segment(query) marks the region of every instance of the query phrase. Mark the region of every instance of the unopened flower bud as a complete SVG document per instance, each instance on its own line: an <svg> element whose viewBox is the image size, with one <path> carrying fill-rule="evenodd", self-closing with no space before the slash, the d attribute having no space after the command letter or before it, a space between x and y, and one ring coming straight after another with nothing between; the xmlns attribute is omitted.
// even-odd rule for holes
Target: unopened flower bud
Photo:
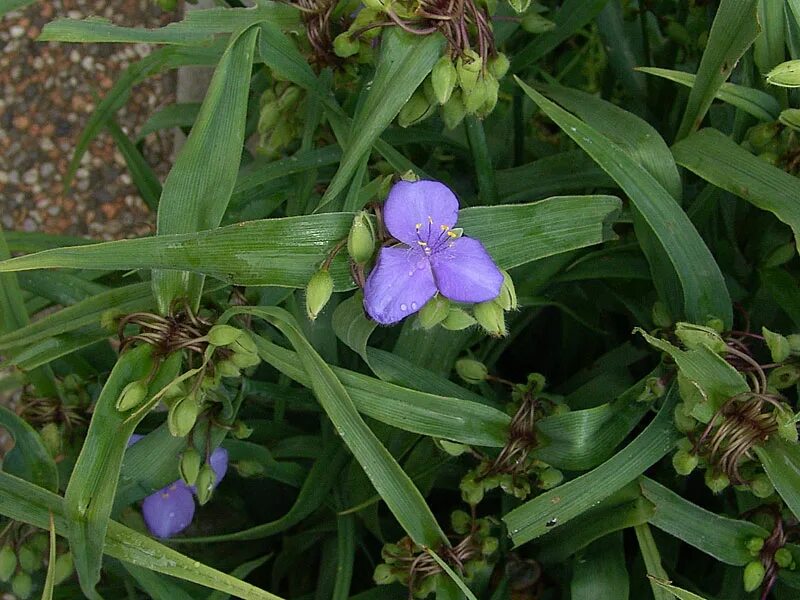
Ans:
<svg viewBox="0 0 800 600"><path fill-rule="evenodd" d="M444 54L437 62L434 66L431 73L431 80L434 93L436 99L440 105L445 105L450 98L458 80L458 74L452 60L448 54Z"/></svg>
<svg viewBox="0 0 800 600"><path fill-rule="evenodd" d="M38 571L42 565L41 555L33 548L29 544L25 544L18 549L17 554L17 558L21 569L26 572L31 573Z"/></svg>
<svg viewBox="0 0 800 600"><path fill-rule="evenodd" d="M257 130L259 134L265 135L271 132L279 122L281 118L281 114L278 108L277 100L262 105L260 109L258 122L257 125Z"/></svg>
<svg viewBox="0 0 800 600"><path fill-rule="evenodd" d="M56 457L61 453L62 447L62 436L58 424L50 422L46 424L40 429L39 433L43 443L48 452L52 457Z"/></svg>
<svg viewBox="0 0 800 600"><path fill-rule="evenodd" d="M483 540L481 547L481 552L483 556L490 556L494 554L499 548L499 542L498 538L494 537L488 537Z"/></svg>
<svg viewBox="0 0 800 600"><path fill-rule="evenodd" d="M548 490L560 484L563 480L563 474L560 470L550 467L549 467L540 472L539 471L537 484L540 489Z"/></svg>
<svg viewBox="0 0 800 600"><path fill-rule="evenodd" d="M492 301L476 304L473 309L473 313L476 320L486 332L495 337L501 337L506 335L506 330L504 312L502 308Z"/></svg>
<svg viewBox="0 0 800 600"><path fill-rule="evenodd" d="M782 87L800 87L800 60L791 60L779 64L766 74L766 79L767 83Z"/></svg>
<svg viewBox="0 0 800 600"><path fill-rule="evenodd" d="M126 412L139 406L147 398L148 386L146 382L141 380L137 380L126 385L123 389L117 401L116 406L117 410L121 412Z"/></svg>
<svg viewBox="0 0 800 600"><path fill-rule="evenodd" d="M302 96L302 90L297 86L291 85L286 88L277 101L278 108L283 113L290 111L296 107Z"/></svg>
<svg viewBox="0 0 800 600"><path fill-rule="evenodd" d="M210 464L205 464L200 470L196 480L196 492L198 501L200 505L206 504L210 499L216 483L216 476Z"/></svg>
<svg viewBox="0 0 800 600"><path fill-rule="evenodd" d="M776 550L773 558L778 566L782 568L789 568L793 561L793 558L790 550L786 547L782 547Z"/></svg>
<svg viewBox="0 0 800 600"><path fill-rule="evenodd" d="M721 472L715 472L713 468L706 469L704 479L707 486L714 494L719 494L730 485L730 481L727 475Z"/></svg>
<svg viewBox="0 0 800 600"><path fill-rule="evenodd" d="M676 428L682 433L687 433L694 430L697 426L697 420L692 417L691 415L686 412L687 407L685 403L681 402L676 405L674 412L674 420Z"/></svg>
<svg viewBox="0 0 800 600"><path fill-rule="evenodd" d="M789 108L782 111L779 116L779 122L796 131L800 131L800 109L794 108Z"/></svg>
<svg viewBox="0 0 800 600"><path fill-rule="evenodd" d="M451 513L450 522L451 520L451 526L454 532L462 535L466 534L470 531L472 524L472 518L468 513L462 510L456 510Z"/></svg>
<svg viewBox="0 0 800 600"><path fill-rule="evenodd" d="M746 592L753 592L761 586L765 576L765 569L760 560L750 562L745 566L743 574L743 584Z"/></svg>
<svg viewBox="0 0 800 600"><path fill-rule="evenodd" d="M765 327L762 327L762 333L766 343L770 351L773 362L777 363L781 363L787 359L790 355L791 351L789 340L782 335L771 331Z"/></svg>
<svg viewBox="0 0 800 600"><path fill-rule="evenodd" d="M484 118L492 112L497 104L499 91L499 82L493 76L489 75L486 79L486 92L483 104L476 110L477 117Z"/></svg>
<svg viewBox="0 0 800 600"><path fill-rule="evenodd" d="M526 12L530 6L531 0L509 0L510 5L518 14L522 14Z"/></svg>
<svg viewBox="0 0 800 600"><path fill-rule="evenodd" d="M231 433L235 439L243 440L249 438L252 434L254 430L250 427L243 421L237 420L234 424Z"/></svg>
<svg viewBox="0 0 800 600"><path fill-rule="evenodd" d="M523 16L521 22L521 26L526 32L536 34L541 34L555 29L555 23L547 19L534 11L532 11Z"/></svg>
<svg viewBox="0 0 800 600"><path fill-rule="evenodd" d="M236 366L232 360L222 360L214 363L215 374L219 374L219 376L224 377L239 377L241 373L239 367Z"/></svg>
<svg viewBox="0 0 800 600"><path fill-rule="evenodd" d="M505 311L516 310L518 306L517 297L513 281L507 271L501 270L504 279L501 288L500 293L494 301Z"/></svg>
<svg viewBox="0 0 800 600"><path fill-rule="evenodd" d="M5 544L0 551L0 581L7 582L16 570L17 564L17 556L11 546Z"/></svg>
<svg viewBox="0 0 800 600"><path fill-rule="evenodd" d="M676 472L680 475L687 476L697 467L699 460L697 455L684 450L679 450L673 455L672 460L673 466Z"/></svg>
<svg viewBox="0 0 800 600"><path fill-rule="evenodd" d="M467 358L463 358L456 361L455 368L458 375L466 382L470 384L476 385L486 380L488 375L488 369L484 364L476 360Z"/></svg>
<svg viewBox="0 0 800 600"><path fill-rule="evenodd" d="M358 53L360 46L360 41L356 38L352 37L349 32L343 32L334 38L333 45L334 53L341 58L346 58Z"/></svg>
<svg viewBox="0 0 800 600"><path fill-rule="evenodd" d="M405 128L421 122L431 115L434 111L434 107L427 98L422 90L417 90L406 103L399 112L397 121L399 126Z"/></svg>
<svg viewBox="0 0 800 600"><path fill-rule="evenodd" d="M764 538L753 537L748 539L745 543L745 545L749 553L753 556L758 556L763 547L765 542Z"/></svg>
<svg viewBox="0 0 800 600"><path fill-rule="evenodd" d="M481 482L475 482L474 478L466 477L460 482L460 488L462 499L465 503L474 506L481 502L484 496L484 488Z"/></svg>
<svg viewBox="0 0 800 600"><path fill-rule="evenodd" d="M491 87L488 80L491 76L488 72L485 76L480 76L469 91L464 90L464 103L467 114L473 114L477 112L490 97Z"/></svg>
<svg viewBox="0 0 800 600"><path fill-rule="evenodd" d="M194 426L198 416L199 408L198 402L195 395L191 394L174 402L170 408L168 413L167 420L168 428L171 434L176 437L185 437L191 430Z"/></svg>
<svg viewBox="0 0 800 600"><path fill-rule="evenodd" d="M510 66L510 62L507 56L504 53L500 52L495 57L490 58L487 65L490 73L498 80L502 79L506 74Z"/></svg>
<svg viewBox="0 0 800 600"><path fill-rule="evenodd" d="M73 558L71 552L65 552L64 554L60 554L56 559L54 570L54 582L56 586L63 582L72 575L74 568Z"/></svg>
<svg viewBox="0 0 800 600"><path fill-rule="evenodd" d="M750 491L758 498L767 498L773 494L775 490L767 475L763 473L759 473L752 478L749 482Z"/></svg>
<svg viewBox="0 0 800 600"><path fill-rule="evenodd" d="M193 446L188 446L182 455L179 466L179 470L182 480L189 486L194 485L198 476L202 462L202 458L200 454Z"/></svg>
<svg viewBox="0 0 800 600"><path fill-rule="evenodd" d="M440 323L448 316L450 309L450 301L442 296L437 294L426 303L420 311L417 318L418 323L423 329L428 330Z"/></svg>
<svg viewBox="0 0 800 600"><path fill-rule="evenodd" d="M447 128L451 130L456 128L463 120L466 114L466 108L463 101L463 94L461 90L455 90L447 102L442 108L442 117Z"/></svg>
<svg viewBox="0 0 800 600"><path fill-rule="evenodd" d="M368 216L366 211L362 211L355 216L348 236L347 245L348 254L353 261L357 264L362 265L368 262L374 253L375 245L375 236Z"/></svg>
<svg viewBox="0 0 800 600"><path fill-rule="evenodd" d="M471 94L479 78L482 67L482 60L479 54L473 50L469 49L456 60L456 68L459 86L466 95Z"/></svg>
<svg viewBox="0 0 800 600"><path fill-rule="evenodd" d="M718 354L726 351L727 345L717 331L709 327L697 325L690 323L677 323L675 331L676 335L688 349L699 349L703 347L707 348Z"/></svg>
<svg viewBox="0 0 800 600"><path fill-rule="evenodd" d="M260 359L258 355L254 353L244 351L240 351L231 356L229 360L237 367L240 369L245 369L260 364Z"/></svg>
<svg viewBox="0 0 800 600"><path fill-rule="evenodd" d="M243 334L242 330L227 324L216 324L208 332L207 337L210 344L219 347L226 346L238 340Z"/></svg>
<svg viewBox="0 0 800 600"><path fill-rule="evenodd" d="M476 320L468 313L462 309L457 307L450 307L446 317L441 323L441 326L445 329L453 331L459 331L476 324Z"/></svg>
<svg viewBox="0 0 800 600"><path fill-rule="evenodd" d="M314 274L307 285L306 292L306 310L308 318L313 321L327 304L333 292L334 285L332 277L327 269L321 269Z"/></svg>
<svg viewBox="0 0 800 600"><path fill-rule="evenodd" d="M19 571L11 580L12 593L20 600L25 600L31 595L33 586L32 579L29 574L23 571Z"/></svg>
<svg viewBox="0 0 800 600"><path fill-rule="evenodd" d="M777 433L780 438L790 443L797 443L798 439L798 434L796 417L794 413L786 408L782 410L777 410L775 414L777 425Z"/></svg>
<svg viewBox="0 0 800 600"><path fill-rule="evenodd" d="M397 578L390 565L382 563L377 565L373 574L373 581L378 585L386 585L395 582Z"/></svg>

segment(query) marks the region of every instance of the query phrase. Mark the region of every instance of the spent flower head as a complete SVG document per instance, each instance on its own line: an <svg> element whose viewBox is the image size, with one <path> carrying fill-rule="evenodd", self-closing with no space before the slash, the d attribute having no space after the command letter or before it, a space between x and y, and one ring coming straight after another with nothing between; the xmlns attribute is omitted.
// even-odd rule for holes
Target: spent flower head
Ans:
<svg viewBox="0 0 800 600"><path fill-rule="evenodd" d="M453 230L458 218L458 200L452 191L441 182L421 180L416 182L400 181L391 189L383 209L384 222L390 234L402 243L381 248L376 265L366 281L364 292L364 303L367 313L377 322L386 325L393 324L418 311L437 293L455 302L478 303L491 300L499 296L504 277L480 241L460 235Z"/></svg>

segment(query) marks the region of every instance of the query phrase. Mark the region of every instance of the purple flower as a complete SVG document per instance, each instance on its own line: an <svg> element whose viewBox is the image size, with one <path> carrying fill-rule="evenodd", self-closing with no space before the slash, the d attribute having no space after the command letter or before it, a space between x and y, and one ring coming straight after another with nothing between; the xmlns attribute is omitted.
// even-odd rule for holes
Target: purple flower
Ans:
<svg viewBox="0 0 800 600"><path fill-rule="evenodd" d="M480 241L467 237L460 237L452 230L458 219L458 201L452 191L440 182L430 181L407 182L402 180L393 186L383 208L384 222L390 234L404 244L381 248L375 267L368 277L364 290L364 305L368 314L377 322L386 325L393 324L416 312L438 292L443 296L456 302L477 303L491 300L499 295L504 277Z"/></svg>
<svg viewBox="0 0 800 600"><path fill-rule="evenodd" d="M146 497L142 505L142 512L145 523L152 535L161 538L169 538L181 532L191 524L195 510L195 504L193 496L195 490L194 486L189 487L180 479ZM216 476L216 486L224 477L227 471L228 463L228 451L222 448L216 448L209 458L209 463ZM128 447L139 441L143 436L134 433L128 443Z"/></svg>

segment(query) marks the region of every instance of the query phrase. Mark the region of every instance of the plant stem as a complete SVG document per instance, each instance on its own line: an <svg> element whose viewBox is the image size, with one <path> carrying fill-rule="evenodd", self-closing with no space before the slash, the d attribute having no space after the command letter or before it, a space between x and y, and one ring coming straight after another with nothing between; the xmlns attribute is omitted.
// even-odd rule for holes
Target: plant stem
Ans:
<svg viewBox="0 0 800 600"><path fill-rule="evenodd" d="M497 204L498 196L493 166L491 160L482 123L477 117L470 115L464 119L468 139L473 158L480 196L482 200L481 204L490 205Z"/></svg>

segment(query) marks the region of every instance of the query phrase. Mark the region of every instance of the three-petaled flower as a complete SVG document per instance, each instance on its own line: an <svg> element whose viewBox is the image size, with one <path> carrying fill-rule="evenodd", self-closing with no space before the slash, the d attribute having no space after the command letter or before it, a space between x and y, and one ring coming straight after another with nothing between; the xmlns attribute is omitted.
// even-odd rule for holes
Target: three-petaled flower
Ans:
<svg viewBox="0 0 800 600"><path fill-rule="evenodd" d="M368 277L364 290L364 305L369 316L379 323L386 325L393 324L418 311L437 293L455 302L478 303L494 299L499 295L504 278L481 242L475 239L458 235L453 229L458 217L458 200L451 190L440 182L423 180L414 182L401 181L393 186L383 207L384 223L389 233L402 243L381 248L375 267Z"/></svg>
<svg viewBox="0 0 800 600"><path fill-rule="evenodd" d="M189 486L183 481L179 479L145 498L142 505L142 514L146 525L151 534L159 538L169 538L179 533L188 527L193 520L195 509L194 493L196 493L195 486ZM211 454L208 461L215 475L215 488L225 476L228 466L228 452L222 448L217 448ZM133 434L128 443L128 447L139 441L143 436L138 434Z"/></svg>

